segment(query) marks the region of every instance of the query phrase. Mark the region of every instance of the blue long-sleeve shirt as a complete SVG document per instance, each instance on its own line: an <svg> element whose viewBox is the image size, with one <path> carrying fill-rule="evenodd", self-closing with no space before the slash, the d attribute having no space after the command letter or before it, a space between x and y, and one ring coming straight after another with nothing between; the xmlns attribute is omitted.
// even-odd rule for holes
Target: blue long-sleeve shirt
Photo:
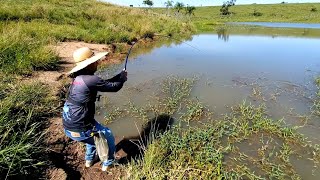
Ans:
<svg viewBox="0 0 320 180"><path fill-rule="evenodd" d="M69 89L69 93L63 109L63 125L65 129L76 132L81 132L86 131L92 128L95 122L94 118L95 110L95 103L97 96L97 91L104 92L117 92L122 88L126 78L122 72L111 79L105 80L95 75L80 75L75 78L72 83Z"/></svg>

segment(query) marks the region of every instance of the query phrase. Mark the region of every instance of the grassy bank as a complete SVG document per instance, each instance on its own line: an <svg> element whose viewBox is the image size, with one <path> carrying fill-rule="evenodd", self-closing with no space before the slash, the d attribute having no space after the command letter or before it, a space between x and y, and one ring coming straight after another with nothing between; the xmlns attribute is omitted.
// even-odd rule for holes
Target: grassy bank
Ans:
<svg viewBox="0 0 320 180"><path fill-rule="evenodd" d="M55 68L57 60L54 54L46 45L61 41L69 41L73 40L106 44L128 42L143 36L152 36L153 33L179 35L183 34L187 36L191 33L193 29L191 25L165 16L155 15L144 10L119 7L93 0L84 1L78 0L66 0L62 1L52 0L48 1L24 0L12 1L14 0L7 0L2 2L0 9L0 32L1 47L0 65L1 71L28 74L37 69L50 69Z"/></svg>
<svg viewBox="0 0 320 180"><path fill-rule="evenodd" d="M296 4L290 3L282 4L278 4L260 4L240 5L236 5L229 8L230 13L232 14L224 16L220 15L220 6L206 7L197 7L194 12L194 16L189 17L196 26L199 31L208 31L213 30L214 26L220 25L226 22L291 22L314 23L320 23L319 19L320 17L320 3L300 3ZM156 11L165 14L167 13L167 9L156 9ZM173 9L171 13L173 15Z"/></svg>
<svg viewBox="0 0 320 180"><path fill-rule="evenodd" d="M40 146L43 142L42 131L48 117L58 112L58 103L50 86L36 82L22 81L23 77L32 75L35 70L55 70L59 68L59 59L55 51L51 47L60 41L81 41L99 43L125 43L144 36L152 37L153 33L178 36L188 36L193 30L192 25L164 16L155 15L145 10L133 9L119 7L93 0L84 1L78 0L6 0L1 2L0 13L0 109L0 139L1 143L0 160L0 179L4 179L9 169L9 177L16 176L34 175L39 173L34 171L38 166L46 164L38 155L45 149Z"/></svg>
<svg viewBox="0 0 320 180"><path fill-rule="evenodd" d="M48 86L35 82L25 83L21 83L14 77L1 75L1 81L0 85L1 89L0 96L0 141L1 139L0 148L0 163L1 167L0 174L0 179L4 179L8 175L9 177L14 176L18 178L24 175L41 174L41 171L36 171L45 159L39 157L39 153L45 150L40 146L43 142L42 136L44 135L41 131L46 122L45 119L51 115L58 112L57 107L56 98L48 93L50 90ZM9 174L6 173L10 170Z"/></svg>

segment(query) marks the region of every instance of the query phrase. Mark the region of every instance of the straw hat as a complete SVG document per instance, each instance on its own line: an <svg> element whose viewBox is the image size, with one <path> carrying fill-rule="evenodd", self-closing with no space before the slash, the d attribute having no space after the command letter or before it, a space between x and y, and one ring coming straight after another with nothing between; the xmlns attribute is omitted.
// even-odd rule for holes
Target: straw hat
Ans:
<svg viewBox="0 0 320 180"><path fill-rule="evenodd" d="M81 48L76 50L73 54L73 58L76 65L69 73L70 74L71 74L85 68L86 67L91 64L99 60L103 57L107 55L108 53L109 52L104 52L98 53L96 54L87 47L83 47Z"/></svg>

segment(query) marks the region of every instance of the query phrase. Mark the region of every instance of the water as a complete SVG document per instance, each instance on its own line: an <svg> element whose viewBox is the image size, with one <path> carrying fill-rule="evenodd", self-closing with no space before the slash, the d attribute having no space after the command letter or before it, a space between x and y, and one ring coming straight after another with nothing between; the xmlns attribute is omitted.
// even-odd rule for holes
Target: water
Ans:
<svg viewBox="0 0 320 180"><path fill-rule="evenodd" d="M286 28L295 28L312 29L320 29L320 24L301 23L286 23L268 22L234 22L229 24L242 25L251 25L267 27L271 27Z"/></svg>
<svg viewBox="0 0 320 180"><path fill-rule="evenodd" d="M103 93L108 102L107 110L116 107L125 109L129 100L139 107L143 107L147 104L156 103L155 95L160 91L160 84L167 76L194 77L198 79L192 92L192 97L196 98L204 104L214 112L214 117L220 117L224 114L230 112L230 107L241 103L245 100L255 104L266 103L268 115L274 119L283 119L290 126L300 126L307 125L297 130L305 135L314 144L319 144L320 140L319 130L320 126L320 117L310 115L316 90L314 83L314 78L319 75L320 61L320 30L312 30L312 35L301 32L301 29L262 29L256 28L235 29L195 35L187 43L198 48L195 49L184 43L159 47L146 54L139 55L128 63L128 80L122 90L117 93ZM121 117L109 126L117 136L128 136L137 135L143 123L140 118L130 117ZM304 173L303 166L299 165L299 161L294 162L298 164L297 171L301 172L303 179L313 179L320 176L318 170L313 177L308 171ZM105 109L102 109L97 117L100 121L104 121ZM308 122L304 121L304 117L309 117Z"/></svg>

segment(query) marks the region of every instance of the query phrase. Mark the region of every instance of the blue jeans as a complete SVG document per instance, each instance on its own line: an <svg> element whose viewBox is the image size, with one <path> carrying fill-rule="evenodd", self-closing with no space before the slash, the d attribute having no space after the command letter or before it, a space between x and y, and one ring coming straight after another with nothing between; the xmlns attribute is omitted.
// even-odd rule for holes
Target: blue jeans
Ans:
<svg viewBox="0 0 320 180"><path fill-rule="evenodd" d="M75 137L72 136L72 132L65 130L65 134L70 138L73 140L86 143L86 149L85 160L87 160L91 161L94 159L96 152L96 148L94 142L94 138L89 136L86 132L81 132ZM95 127L97 131L101 131L104 134L108 144L109 148L108 156L108 160L104 162L103 163L104 166L108 166L112 164L114 162L115 144L115 140L113 135L110 129L101 125L101 124L96 121L95 126Z"/></svg>

